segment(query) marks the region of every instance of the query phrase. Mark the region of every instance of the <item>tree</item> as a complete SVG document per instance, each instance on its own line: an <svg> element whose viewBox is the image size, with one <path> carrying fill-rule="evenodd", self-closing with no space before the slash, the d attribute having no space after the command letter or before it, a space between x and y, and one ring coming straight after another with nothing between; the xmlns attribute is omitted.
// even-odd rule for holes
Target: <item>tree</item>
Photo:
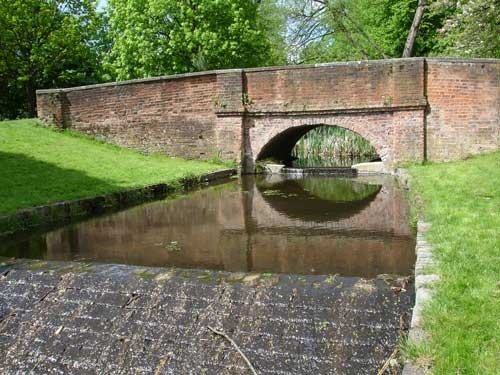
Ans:
<svg viewBox="0 0 500 375"><path fill-rule="evenodd" d="M280 0L261 0L258 9L258 21L261 25L259 28L263 30L265 38L270 42L270 54L268 59L264 63L268 65L284 65L287 63L289 50L286 40L287 18L287 13L285 8L280 5Z"/></svg>
<svg viewBox="0 0 500 375"><path fill-rule="evenodd" d="M438 45L439 50L437 54L442 54L463 57L479 57L500 58L500 0L464 0L460 1L444 0L435 0L431 5L431 12L436 13L440 13L447 12L442 27L438 30L439 36Z"/></svg>
<svg viewBox="0 0 500 375"><path fill-rule="evenodd" d="M0 0L0 72L0 82L2 89L0 93L0 118L8 118L35 114L35 89L40 88L67 86L97 81L98 44L94 41L100 26L99 16L95 13L95 0Z"/></svg>
<svg viewBox="0 0 500 375"><path fill-rule="evenodd" d="M110 30L113 46L106 59L107 68L118 80L174 73L180 73L212 69L259 66L270 60L270 43L262 26L258 21L258 3L251 0L109 0L109 10Z"/></svg>
<svg viewBox="0 0 500 375"><path fill-rule="evenodd" d="M418 0L417 10L416 10L415 14L405 45L403 53L403 57L411 57L418 32L421 23L425 5L425 0Z"/></svg>
<svg viewBox="0 0 500 375"><path fill-rule="evenodd" d="M389 23L392 17L392 7L393 1L383 0L353 0L349 1L339 0L291 0L293 6L290 12L293 25L292 29L291 43L296 46L296 54L299 62L315 62L319 59L338 60L344 60L378 58L384 58L392 55L391 48L385 48L384 42L387 37Z"/></svg>
<svg viewBox="0 0 500 375"><path fill-rule="evenodd" d="M315 62L341 60L366 59L378 59L388 57L398 57L402 56L416 12L419 0L289 0L288 8L292 23L290 42L297 45L299 51L295 53L297 62ZM440 53L439 30L442 26L445 18L450 12L449 8L443 7L432 12L423 12L419 22L418 35L415 31L411 36L413 55L422 56Z"/></svg>

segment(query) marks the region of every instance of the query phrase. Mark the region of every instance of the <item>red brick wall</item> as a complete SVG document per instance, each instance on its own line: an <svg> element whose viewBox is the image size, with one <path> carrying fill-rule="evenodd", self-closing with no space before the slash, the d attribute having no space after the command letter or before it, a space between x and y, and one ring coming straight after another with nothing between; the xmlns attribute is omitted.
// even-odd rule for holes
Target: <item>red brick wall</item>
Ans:
<svg viewBox="0 0 500 375"><path fill-rule="evenodd" d="M246 169L251 170L256 159L260 156L264 146L271 140L276 141L276 147L291 147L286 141L280 142L279 136L285 130L296 126L298 136L302 135L304 126L312 128L317 125L336 125L355 131L371 142L383 160L389 166L401 161L412 160L422 160L424 155L424 145L423 120L426 101L424 94L424 59L402 59L382 61L351 63L342 63L318 66L269 69L253 69L245 72L247 93L247 122L250 148L246 150ZM285 137L294 137L293 133Z"/></svg>
<svg viewBox="0 0 500 375"><path fill-rule="evenodd" d="M286 112L378 108L425 104L423 85L424 69L424 59L403 59L398 60L340 63L332 65L270 69L254 69L246 72L247 90L250 103L249 110L253 112L265 111L270 112Z"/></svg>
<svg viewBox="0 0 500 375"><path fill-rule="evenodd" d="M473 154L499 149L500 139L500 60L468 61L427 59L427 96L429 107L427 118L427 159L432 160L457 160Z"/></svg>
<svg viewBox="0 0 500 375"><path fill-rule="evenodd" d="M499 86L500 60L446 60L416 58L360 62L337 63L314 66L307 66L216 71L60 90L40 90L37 95L39 118L44 122L75 129L123 146L132 147L147 152L161 152L169 155L205 159L217 155L227 159L242 160L250 170L266 143L277 139L286 129L322 125L339 125L361 134L373 144L388 167L407 160L422 160L426 154L429 160L451 160L484 151L499 149Z"/></svg>
<svg viewBox="0 0 500 375"><path fill-rule="evenodd" d="M213 107L213 100L216 95L217 85L215 73L183 77L138 81L127 84L90 86L82 89L71 89L60 93L61 101L59 106L63 108L64 115L59 125L86 133L119 145L139 149L148 153L157 152L190 158L210 158L217 154L216 117ZM47 123L56 120L51 115L52 108L47 105L49 95L42 92L38 97L38 117Z"/></svg>

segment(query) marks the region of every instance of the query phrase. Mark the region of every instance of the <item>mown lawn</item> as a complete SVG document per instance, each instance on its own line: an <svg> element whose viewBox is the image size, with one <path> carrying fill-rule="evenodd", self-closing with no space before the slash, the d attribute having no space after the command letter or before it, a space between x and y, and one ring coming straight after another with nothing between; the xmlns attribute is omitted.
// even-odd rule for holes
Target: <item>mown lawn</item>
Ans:
<svg viewBox="0 0 500 375"><path fill-rule="evenodd" d="M431 337L429 342L408 351L410 355L433 364L433 374L500 374L500 151L458 162L408 167L412 177L412 190L423 199L421 213L432 226L426 238L432 243L437 263L436 270L442 280L437 284L435 297L424 314L426 327Z"/></svg>
<svg viewBox="0 0 500 375"><path fill-rule="evenodd" d="M157 155L146 156L134 151L107 144L67 131L59 131L39 125L36 120L0 121L0 214L12 213L18 209L53 202L100 195L106 193L162 182L173 183L184 177L206 173L223 168L220 164L196 161L189 161Z"/></svg>

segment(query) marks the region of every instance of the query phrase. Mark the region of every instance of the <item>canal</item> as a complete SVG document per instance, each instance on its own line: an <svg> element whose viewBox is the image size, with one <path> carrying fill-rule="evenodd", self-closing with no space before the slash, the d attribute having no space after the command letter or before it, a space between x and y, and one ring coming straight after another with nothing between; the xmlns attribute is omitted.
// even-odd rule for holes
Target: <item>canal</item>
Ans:
<svg viewBox="0 0 500 375"><path fill-rule="evenodd" d="M200 268L238 272L261 272L323 275L327 274L371 278L381 274L410 275L414 264L415 239L408 218L408 206L396 182L391 177L336 178L321 176L246 175L180 196L131 208L114 214L71 225L45 233L14 238L0 244L0 255L51 260L74 260L162 267Z"/></svg>
<svg viewBox="0 0 500 375"><path fill-rule="evenodd" d="M209 325L226 332L247 356L259 374L374 374L384 365L408 327L414 298L412 274L415 258L415 239L404 191L392 177L375 176L350 178L292 175L253 175L230 179L186 193L41 233L37 232L2 239L0 246L0 256L39 259L1 267L0 290L0 350L7 358L0 370L6 373L14 369L28 372L35 366L40 373L63 372L212 373L245 374L250 372L241 357L227 341L208 330ZM391 373L398 373L398 366L392 364Z"/></svg>

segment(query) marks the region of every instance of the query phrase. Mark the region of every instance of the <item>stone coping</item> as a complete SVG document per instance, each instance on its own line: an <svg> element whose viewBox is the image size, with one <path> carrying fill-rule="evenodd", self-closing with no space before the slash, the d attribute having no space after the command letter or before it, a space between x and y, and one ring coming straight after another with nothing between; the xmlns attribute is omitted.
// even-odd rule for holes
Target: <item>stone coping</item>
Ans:
<svg viewBox="0 0 500 375"><path fill-rule="evenodd" d="M88 218L95 215L111 212L145 202L164 198L170 193L180 189L186 190L201 184L229 177L237 173L235 169L224 169L198 176L188 177L180 180L180 186L166 183L159 183L137 188L114 192L104 195L67 201L56 202L45 205L22 209L10 215L0 216L0 236L35 228L40 227L49 227L58 224L66 224L78 219Z"/></svg>
<svg viewBox="0 0 500 375"><path fill-rule="evenodd" d="M428 336L424 328L424 324L422 315L425 308L432 298L434 293L433 284L440 279L438 275L427 272L435 263L432 253L432 247L425 239L425 234L431 226L427 223L419 220L417 226L417 241L415 250L417 257L415 267L415 305L413 309L408 338L409 342L417 345L423 342ZM406 361L401 375L425 375L429 373L431 369L425 369L417 366L409 361Z"/></svg>
<svg viewBox="0 0 500 375"><path fill-rule="evenodd" d="M408 337L409 342L417 345L429 337L424 328L423 316L422 316L424 309L433 297L433 284L441 279L438 274L432 274L432 268L435 264L435 260L432 254L432 246L426 241L425 235L431 226L420 218L417 222L417 238L415 251L416 255L415 272L415 304L413 309ZM425 369L417 366L409 361L406 361L403 370L402 375L424 375L430 373L429 369ZM403 185L410 189L411 178L405 169L398 169L396 174Z"/></svg>
<svg viewBox="0 0 500 375"><path fill-rule="evenodd" d="M214 70L161 76L104 83L98 84L73 87L36 90L36 94L50 94L61 93L107 87L113 87L134 84L159 82L164 81L221 74L250 72L292 70L339 66L383 65L406 62L423 61L449 63L462 63L467 64L471 63L494 64L500 64L500 59L471 58L463 59L450 57L446 58L435 58L414 57L410 58L398 58L374 60L340 61L317 64L292 65L234 69Z"/></svg>

